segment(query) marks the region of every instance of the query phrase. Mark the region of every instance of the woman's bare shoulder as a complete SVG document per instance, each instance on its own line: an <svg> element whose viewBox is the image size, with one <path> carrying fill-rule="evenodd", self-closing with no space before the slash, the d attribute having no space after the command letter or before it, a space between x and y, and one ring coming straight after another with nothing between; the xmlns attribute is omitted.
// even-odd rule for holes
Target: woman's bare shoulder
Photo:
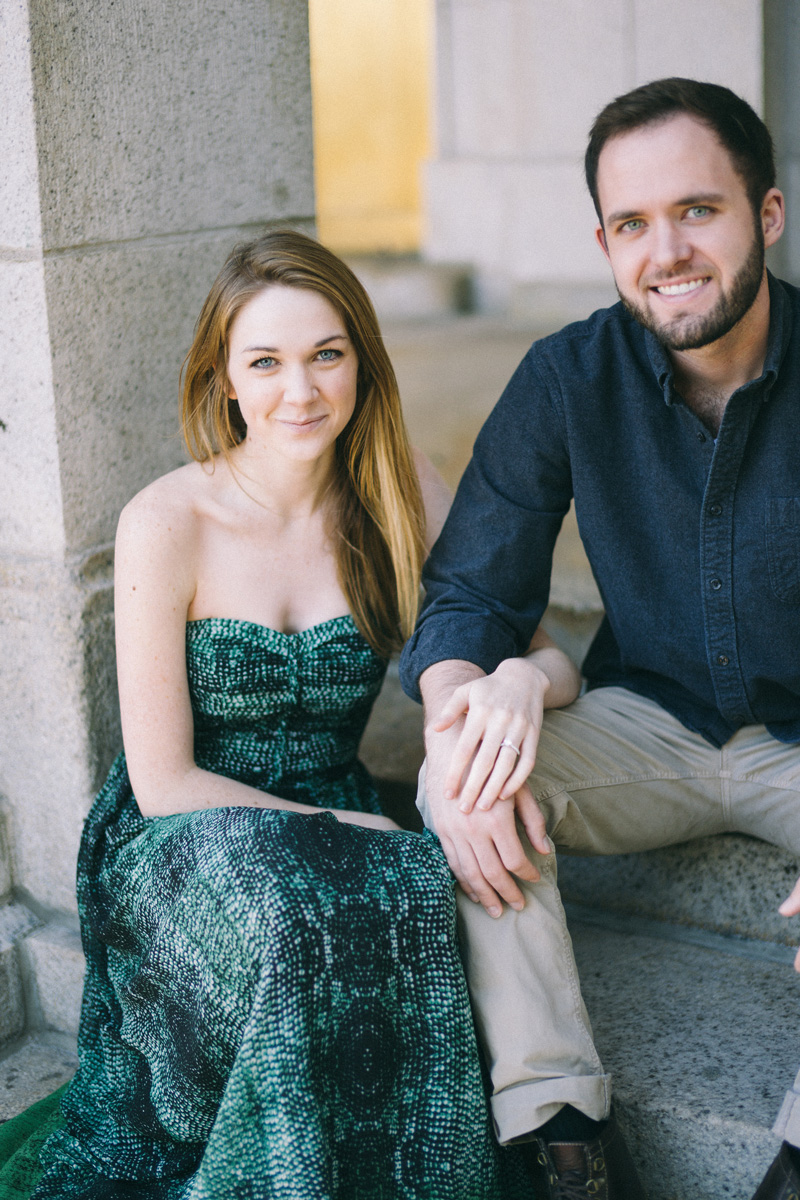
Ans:
<svg viewBox="0 0 800 1200"><path fill-rule="evenodd" d="M452 493L439 472L428 457L414 446L413 451L415 465L422 495L426 519L426 547L430 550L440 533L453 499Z"/></svg>
<svg viewBox="0 0 800 1200"><path fill-rule="evenodd" d="M117 536L154 536L187 533L196 527L208 502L209 473L201 464L192 462L156 479L135 495L121 511Z"/></svg>
<svg viewBox="0 0 800 1200"><path fill-rule="evenodd" d="M155 480L134 496L123 509L119 519L116 541L116 558L119 572L127 561L137 563L137 572L148 562L156 572L182 575L191 571L209 502L209 472L199 463L191 463Z"/></svg>

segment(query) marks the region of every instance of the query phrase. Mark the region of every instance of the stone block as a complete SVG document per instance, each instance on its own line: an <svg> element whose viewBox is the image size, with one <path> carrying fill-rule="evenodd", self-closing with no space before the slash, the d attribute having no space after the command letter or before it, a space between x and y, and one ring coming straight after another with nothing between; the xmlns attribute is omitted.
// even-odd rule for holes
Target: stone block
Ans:
<svg viewBox="0 0 800 1200"><path fill-rule="evenodd" d="M38 170L28 16L28 3L24 0L10 0L0 7L0 162L4 163L0 177L0 246L17 250L38 247L42 243L38 191Z"/></svg>
<svg viewBox="0 0 800 1200"><path fill-rule="evenodd" d="M459 157L492 159L553 158L582 154L589 126L600 107L628 87L632 68L628 32L628 7L624 0L609 0L600 7L591 0L569 0L556 6L545 0L486 0L468 4L451 2L448 24L439 29L449 40L454 140L454 153Z"/></svg>
<svg viewBox="0 0 800 1200"><path fill-rule="evenodd" d="M0 903L4 903L11 890L13 879L11 867L11 849L8 831L8 814L0 806ZM0 804L5 803L0 800Z"/></svg>
<svg viewBox="0 0 800 1200"><path fill-rule="evenodd" d="M789 966L750 957L745 946L740 953L726 952L724 939L713 949L570 922L585 1000L604 1067L613 1074L616 1109L652 1200L729 1200L732 1196L750 1197L779 1146L769 1129L797 1070L796 1014L800 992L800 980Z"/></svg>
<svg viewBox="0 0 800 1200"><path fill-rule="evenodd" d="M77 1068L78 1062L74 1046L69 1039L39 1035L28 1039L0 1061L0 1123L12 1118L38 1101L51 1094L71 1078Z"/></svg>
<svg viewBox="0 0 800 1200"><path fill-rule="evenodd" d="M234 0L224 5L142 4L137 0L120 0L106 20L93 5L77 0L51 0L31 6L31 45L40 159L39 168L44 245L49 249L259 223L266 219L307 218L314 212L307 5L276 0Z"/></svg>
<svg viewBox="0 0 800 1200"><path fill-rule="evenodd" d="M0 1047L21 1035L25 1026L25 1008L16 945L5 945L0 951Z"/></svg>
<svg viewBox="0 0 800 1200"><path fill-rule="evenodd" d="M431 319L439 318L469 310L471 306L471 282L469 269L456 264L423 262L415 255L374 255L361 257L348 257L348 263L367 290L380 322Z"/></svg>
<svg viewBox="0 0 800 1200"><path fill-rule="evenodd" d="M38 921L22 904L6 903L0 906L0 1047L20 1035L24 1029L26 1016L25 1006L17 944L32 930L36 928Z"/></svg>
<svg viewBox="0 0 800 1200"><path fill-rule="evenodd" d="M658 78L675 75L715 82L729 87L741 95L759 112L763 112L763 0L708 0L700 8L689 0L672 0L667 6L656 0L634 0L631 26L635 41L635 77L630 87Z"/></svg>
<svg viewBox="0 0 800 1200"><path fill-rule="evenodd" d="M520 161L493 163L478 158L430 162L425 171L425 189L428 224L424 253L434 261L465 261L473 263L478 273L506 277L509 288L520 283L571 285L612 286L609 268L594 238L596 217L582 178L579 155L557 161ZM553 196L558 196L559 224L571 231L568 239L552 237ZM534 320L545 321L551 314L533 313Z"/></svg>
<svg viewBox="0 0 800 1200"><path fill-rule="evenodd" d="M792 946L800 943L800 919L781 917L776 910L795 884L800 870L797 857L770 845L742 835L726 834L639 854L589 858L561 855L559 859L559 882L565 900L617 913L623 913Z"/></svg>
<svg viewBox="0 0 800 1200"><path fill-rule="evenodd" d="M77 1033L79 1023L85 965L77 920L71 921L65 918L57 918L27 937L19 948L27 984L30 1010L29 1026L71 1034Z"/></svg>
<svg viewBox="0 0 800 1200"><path fill-rule="evenodd" d="M63 552L64 534L58 474L59 462L55 417L52 406L52 372L43 265L41 261L0 261L0 310L3 314L3 334L0 344L0 509L3 515L0 531L0 551L29 555L57 555Z"/></svg>
<svg viewBox="0 0 800 1200"><path fill-rule="evenodd" d="M0 589L0 659L3 663L3 703L0 725L0 788L6 797L10 838L13 849L16 885L27 889L44 905L70 910L75 908L74 885L75 858L81 827L95 782L89 749L90 736L86 721L85 678L82 645L81 612L82 596L67 570L41 562L7 559L2 563L3 577Z"/></svg>

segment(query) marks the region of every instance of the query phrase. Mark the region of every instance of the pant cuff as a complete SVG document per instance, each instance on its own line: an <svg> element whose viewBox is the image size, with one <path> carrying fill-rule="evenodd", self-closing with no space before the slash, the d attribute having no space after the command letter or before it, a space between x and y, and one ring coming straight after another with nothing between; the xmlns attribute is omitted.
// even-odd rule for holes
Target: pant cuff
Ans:
<svg viewBox="0 0 800 1200"><path fill-rule="evenodd" d="M800 1148L800 1073L798 1073L792 1090L786 1093L784 1100L773 1128L773 1133L783 1141L789 1142L792 1146Z"/></svg>
<svg viewBox="0 0 800 1200"><path fill-rule="evenodd" d="M499 1142L505 1144L524 1139L558 1112L563 1105L568 1103L592 1119L600 1121L608 1117L611 1103L611 1074L596 1075L561 1076L514 1085L495 1094L492 1099L492 1110L496 1134Z"/></svg>

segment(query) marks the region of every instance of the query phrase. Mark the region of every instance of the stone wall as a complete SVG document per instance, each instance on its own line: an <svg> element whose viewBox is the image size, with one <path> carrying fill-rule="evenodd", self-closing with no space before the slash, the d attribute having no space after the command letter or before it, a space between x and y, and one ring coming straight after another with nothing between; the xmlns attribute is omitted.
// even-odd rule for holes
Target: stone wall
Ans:
<svg viewBox="0 0 800 1200"><path fill-rule="evenodd" d="M426 173L427 236L424 253L434 261L463 261L476 265L480 306L546 322L583 315L615 298L608 267L594 241L594 212L581 174L587 133L596 114L611 98L651 79L676 73L729 85L763 111L763 0L707 0L702 6L687 0L560 0L436 0L436 153ZM791 0L785 0L786 20L798 20Z"/></svg>
<svg viewBox="0 0 800 1200"><path fill-rule="evenodd" d="M0 965L11 963L8 985L0 968L0 1041L19 1032L19 988L13 966L26 962L29 1014L45 1025L58 971L39 987L38 978L59 955L66 975L75 974L74 897L74 863L82 819L120 743L114 669L112 610L112 548L118 511L139 488L183 459L177 431L178 373L203 296L231 244L275 220L309 228L314 220L307 8L304 0L229 0L224 6L149 0L122 0L109 7L83 0L6 0L0 11L0 306L4 321L0 348L0 903L15 898L0 922ZM21 938L37 922L42 927L20 952Z"/></svg>
<svg viewBox="0 0 800 1200"><path fill-rule="evenodd" d="M779 184L786 197L788 220L786 233L771 253L771 265L778 275L800 284L800 99L796 83L800 75L800 7L795 0L764 0L765 71L765 102L766 118L775 142Z"/></svg>

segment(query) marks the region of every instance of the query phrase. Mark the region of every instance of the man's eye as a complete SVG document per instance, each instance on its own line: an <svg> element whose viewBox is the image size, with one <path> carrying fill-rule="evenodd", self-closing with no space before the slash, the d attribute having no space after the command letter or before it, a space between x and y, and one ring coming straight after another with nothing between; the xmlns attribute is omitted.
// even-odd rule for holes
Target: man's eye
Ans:
<svg viewBox="0 0 800 1200"><path fill-rule="evenodd" d="M643 223L640 219L631 219L620 226L620 232L636 232L642 227Z"/></svg>
<svg viewBox="0 0 800 1200"><path fill-rule="evenodd" d="M694 218L703 218L707 216L711 213L711 209L707 206L701 205L696 205L688 209L687 215Z"/></svg>

